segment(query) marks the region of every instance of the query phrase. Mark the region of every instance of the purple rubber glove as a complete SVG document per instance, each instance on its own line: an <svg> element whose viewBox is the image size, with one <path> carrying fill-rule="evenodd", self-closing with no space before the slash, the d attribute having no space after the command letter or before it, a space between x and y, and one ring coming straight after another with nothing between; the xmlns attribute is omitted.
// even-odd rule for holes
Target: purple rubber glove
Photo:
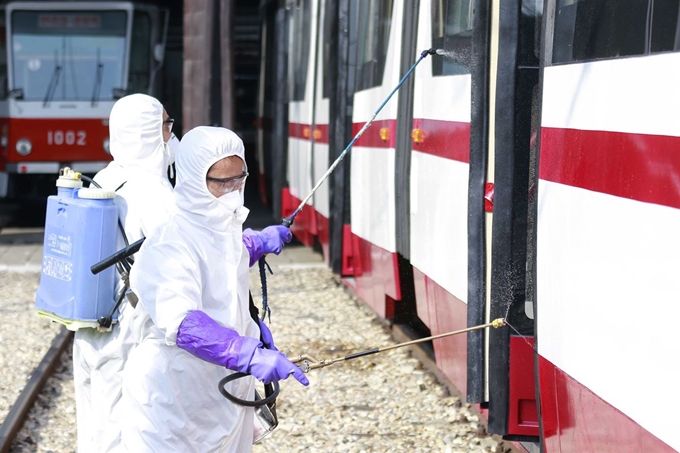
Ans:
<svg viewBox="0 0 680 453"><path fill-rule="evenodd" d="M256 349L262 346L261 342L254 338L241 336L235 331L219 324L202 311L195 310L190 312L183 320L179 327L176 343L178 347L185 350L198 358L234 371L247 373L252 358Z"/></svg>
<svg viewBox="0 0 680 453"><path fill-rule="evenodd" d="M248 250L250 255L250 266L252 266L263 256L269 253L280 254L284 245L292 240L292 234L287 227L280 225L275 225L264 228L260 233L251 229L247 229L243 231L242 238L244 244Z"/></svg>
<svg viewBox="0 0 680 453"><path fill-rule="evenodd" d="M262 320L258 319L258 323L260 328L261 334L261 338L265 348L276 351L279 351L274 344L272 333L265 323Z"/></svg>
<svg viewBox="0 0 680 453"><path fill-rule="evenodd" d="M198 358L234 371L250 374L266 384L286 378L291 374L304 385L309 385L309 381L299 367L286 358L285 354L275 350L261 349L262 343L254 338L241 336L235 331L219 324L202 311L195 310L190 312L181 323L178 332L176 343L178 347L190 353Z"/></svg>
<svg viewBox="0 0 680 453"><path fill-rule="evenodd" d="M291 375L305 386L309 385L309 381L300 368L289 360L282 352L267 349L257 348L254 353L248 369L248 372L266 384L288 378Z"/></svg>

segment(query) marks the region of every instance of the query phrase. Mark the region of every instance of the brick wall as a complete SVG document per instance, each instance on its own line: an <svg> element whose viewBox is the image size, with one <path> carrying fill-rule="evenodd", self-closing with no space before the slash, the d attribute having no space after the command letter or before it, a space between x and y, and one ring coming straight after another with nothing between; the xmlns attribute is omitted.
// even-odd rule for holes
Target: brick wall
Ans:
<svg viewBox="0 0 680 453"><path fill-rule="evenodd" d="M182 92L183 98L183 133L199 125L206 125L210 123L210 97L212 58L212 43L215 2L211 0L184 0L184 39L183 88Z"/></svg>

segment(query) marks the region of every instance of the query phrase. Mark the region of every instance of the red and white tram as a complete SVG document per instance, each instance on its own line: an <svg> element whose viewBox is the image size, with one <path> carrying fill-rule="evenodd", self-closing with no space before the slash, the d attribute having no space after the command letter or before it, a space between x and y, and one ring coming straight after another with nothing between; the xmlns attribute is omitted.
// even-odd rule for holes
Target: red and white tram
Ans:
<svg viewBox="0 0 680 453"><path fill-rule="evenodd" d="M41 174L52 181L59 168L68 165L77 171L92 173L104 167L110 159L108 152L108 115L116 99L130 93L139 92L153 94L157 86L156 75L163 59L168 16L167 11L151 4L109 1L33 2L15 1L4 4L0 20L0 197L12 197L37 189Z"/></svg>
<svg viewBox="0 0 680 453"><path fill-rule="evenodd" d="M680 370L674 363L680 343L671 323L680 317L680 285L674 276L680 266L680 159L680 3L674 0L288 0L263 2L263 44L258 153L263 193L281 216L289 216L424 49L441 48L446 54L424 60L298 217L293 232L307 245L320 245L327 262L364 301L387 320L437 334L505 317L512 327L437 340L433 344L436 363L469 402L478 404L489 422L487 428L531 452L670 452L680 450L680 393L676 391Z"/></svg>

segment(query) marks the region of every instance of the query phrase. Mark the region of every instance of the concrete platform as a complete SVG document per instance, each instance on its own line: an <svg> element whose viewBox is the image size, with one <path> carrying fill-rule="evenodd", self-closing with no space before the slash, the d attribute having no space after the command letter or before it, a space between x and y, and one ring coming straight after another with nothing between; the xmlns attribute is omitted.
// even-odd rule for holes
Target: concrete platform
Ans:
<svg viewBox="0 0 680 453"><path fill-rule="evenodd" d="M40 271L42 259L42 249L44 230L41 228L5 228L0 231L0 271L5 271L20 272L24 271L31 272Z"/></svg>

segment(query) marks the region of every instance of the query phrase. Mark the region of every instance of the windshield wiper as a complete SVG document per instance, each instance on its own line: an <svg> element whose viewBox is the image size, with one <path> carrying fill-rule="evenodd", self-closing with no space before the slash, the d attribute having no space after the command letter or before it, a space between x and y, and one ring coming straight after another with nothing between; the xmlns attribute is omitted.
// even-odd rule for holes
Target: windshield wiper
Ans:
<svg viewBox="0 0 680 453"><path fill-rule="evenodd" d="M99 95L100 91L104 65L100 62L100 48L97 48L97 61L95 81L91 101L91 106L94 107L99 99Z"/></svg>
<svg viewBox="0 0 680 453"><path fill-rule="evenodd" d="M49 85L43 101L43 107L47 106L53 97L56 90L59 80L60 74L62 70L62 66L58 64L58 55L56 50L55 53L55 65Z"/></svg>

